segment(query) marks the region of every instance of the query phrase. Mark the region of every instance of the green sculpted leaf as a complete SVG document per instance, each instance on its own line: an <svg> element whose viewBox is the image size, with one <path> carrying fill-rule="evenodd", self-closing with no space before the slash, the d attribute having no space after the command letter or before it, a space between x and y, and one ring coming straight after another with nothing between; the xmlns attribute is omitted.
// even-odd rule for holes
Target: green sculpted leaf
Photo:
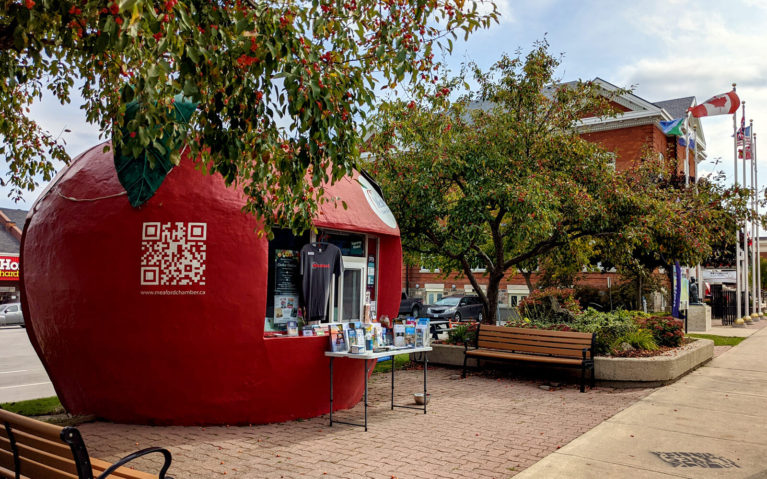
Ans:
<svg viewBox="0 0 767 479"><path fill-rule="evenodd" d="M153 128L165 130L159 140L154 140L144 145L150 138L145 133L145 122L136 120L147 120L140 117L141 113L138 101L127 103L123 125L120 129L124 146L115 148L114 153L115 165L119 180L127 192L131 206L139 207L151 198L160 186L180 156L180 148L186 135L186 127L196 107L195 103L187 101L180 94L175 96L164 122ZM174 125L182 127L174 129Z"/></svg>

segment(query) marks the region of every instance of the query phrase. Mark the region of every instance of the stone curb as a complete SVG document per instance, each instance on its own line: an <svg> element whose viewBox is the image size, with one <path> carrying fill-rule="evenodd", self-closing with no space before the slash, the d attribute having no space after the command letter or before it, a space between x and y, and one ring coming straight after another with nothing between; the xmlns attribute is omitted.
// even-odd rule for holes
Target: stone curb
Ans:
<svg viewBox="0 0 767 479"><path fill-rule="evenodd" d="M689 344L668 353L658 356L643 358L631 358L595 357L595 378L603 385L618 387L654 387L664 385L674 381L707 362L713 358L714 348L714 342L706 339L696 339ZM429 353L429 363L450 366L463 366L464 347L460 346L441 344L432 344L433 351ZM471 358L468 362L469 367L476 367L476 361Z"/></svg>
<svg viewBox="0 0 767 479"><path fill-rule="evenodd" d="M713 358L714 341L706 339L696 339L689 344L664 355L645 358L629 358L595 357L595 376L597 380L602 381L621 383L624 387L629 386L646 387L652 385L662 385L673 381L702 365Z"/></svg>

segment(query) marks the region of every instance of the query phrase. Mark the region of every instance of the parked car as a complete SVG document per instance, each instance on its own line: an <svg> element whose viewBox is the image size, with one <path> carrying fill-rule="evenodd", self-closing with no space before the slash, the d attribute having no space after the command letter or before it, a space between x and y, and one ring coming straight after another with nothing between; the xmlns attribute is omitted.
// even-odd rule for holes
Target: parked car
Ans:
<svg viewBox="0 0 767 479"><path fill-rule="evenodd" d="M20 325L23 329L25 325L20 303L9 303L7 304L0 305L0 326Z"/></svg>
<svg viewBox="0 0 767 479"><path fill-rule="evenodd" d="M425 306L427 317L437 320L446 320L450 319L460 321L476 320L481 322L483 317L483 304L478 296L462 295L451 295L442 298L432 305Z"/></svg>
<svg viewBox="0 0 767 479"><path fill-rule="evenodd" d="M398 314L403 315L411 316L415 318L419 317L423 310L422 299L409 297L406 292L402 292L401 301Z"/></svg>

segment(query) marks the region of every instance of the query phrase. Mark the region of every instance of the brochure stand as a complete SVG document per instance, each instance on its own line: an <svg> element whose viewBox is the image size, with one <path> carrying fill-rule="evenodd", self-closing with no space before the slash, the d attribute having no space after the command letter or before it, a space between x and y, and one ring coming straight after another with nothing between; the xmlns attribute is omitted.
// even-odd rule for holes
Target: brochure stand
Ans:
<svg viewBox="0 0 767 479"><path fill-rule="evenodd" d="M420 347L418 348L407 348L397 349L376 353L354 354L346 352L325 352L325 356L330 358L330 426L332 427L334 422L340 424L363 427L367 433L368 383L368 378L369 372L368 365L368 361L391 356L392 363L391 376L391 408L393 411L394 407L423 410L426 415L426 405L428 401L427 388L427 375L428 359L426 354L423 354L423 372L424 402L423 406L398 405L394 404L394 378L395 372L394 357L398 355L418 353L426 353L431 351L432 347ZM364 378L364 423L362 424L333 420L333 370L335 358L339 358L362 359L364 366L363 370Z"/></svg>

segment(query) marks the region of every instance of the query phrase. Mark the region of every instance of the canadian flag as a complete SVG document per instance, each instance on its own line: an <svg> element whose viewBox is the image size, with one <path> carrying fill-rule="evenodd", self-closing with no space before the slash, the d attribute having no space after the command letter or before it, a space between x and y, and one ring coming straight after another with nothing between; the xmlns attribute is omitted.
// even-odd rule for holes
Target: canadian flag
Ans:
<svg viewBox="0 0 767 479"><path fill-rule="evenodd" d="M734 90L724 94L718 95L711 98L705 102L689 109L693 117L699 118L701 117L719 115L732 114L736 112L740 105L740 100L735 91Z"/></svg>

